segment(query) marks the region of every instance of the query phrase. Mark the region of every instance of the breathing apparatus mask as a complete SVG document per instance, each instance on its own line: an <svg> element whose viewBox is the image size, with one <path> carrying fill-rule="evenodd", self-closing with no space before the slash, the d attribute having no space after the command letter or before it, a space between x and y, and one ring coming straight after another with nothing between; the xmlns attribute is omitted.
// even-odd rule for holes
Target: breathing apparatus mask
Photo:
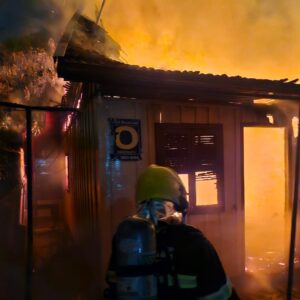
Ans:
<svg viewBox="0 0 300 300"><path fill-rule="evenodd" d="M139 205L138 210L138 215L141 217L149 219L155 224L159 221L164 221L171 224L176 224L181 223L184 221L184 217L182 213L177 211L175 208L174 204L170 201L160 200L151 200L143 202Z"/></svg>

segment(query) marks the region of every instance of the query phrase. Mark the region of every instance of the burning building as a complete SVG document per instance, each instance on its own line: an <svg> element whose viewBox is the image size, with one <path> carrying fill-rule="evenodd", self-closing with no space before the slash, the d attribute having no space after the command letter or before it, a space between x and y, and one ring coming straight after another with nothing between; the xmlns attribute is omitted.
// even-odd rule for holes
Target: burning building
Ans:
<svg viewBox="0 0 300 300"><path fill-rule="evenodd" d="M71 82L66 104L75 107L81 98L80 114L67 131L67 147L69 171L72 177L68 194L68 223L73 234L80 243L90 243L99 247L95 254L99 261L98 275L103 287L112 236L119 222L135 210L134 188L137 177L148 164L155 163L174 168L180 175L188 191L190 206L188 221L206 234L216 247L228 273L245 297L255 291L246 291L240 279L250 275L249 280L259 274L253 282L267 294L272 290L267 283L256 283L270 274L287 272L295 173L297 135L295 121L298 117L298 105L300 89L295 80L268 80L207 74L199 72L159 70L126 64L75 45L71 39L63 57L58 57L58 74ZM280 299L285 292L285 282L274 289Z"/></svg>
<svg viewBox="0 0 300 300"><path fill-rule="evenodd" d="M105 278L111 247L111 239L120 221L135 211L134 185L138 176L151 162L171 167L179 173L187 189L190 206L188 222L203 231L216 247L226 270L243 298L262 299L261 295L276 292L279 300L284 296L287 279L286 272L295 266L298 271L299 240L296 240L296 256L288 269L290 231L295 232L295 223L290 222L294 205L298 200L295 189L298 185L297 146L300 88L296 81L259 79L222 75L204 74L200 72L162 70L131 65L119 61L120 48L100 26L76 14L57 48L57 66L59 76L68 81L67 90L61 106L55 108L45 107L45 131L28 142L26 151L33 146L33 170L27 170L27 174L33 173L32 203L23 201L19 208L25 216L28 208L29 245L33 241L33 248L29 248L29 278L34 265L37 275L32 278L44 290L36 292L36 297L46 297L44 291L52 298L71 299L78 296L94 299L100 295L105 287ZM30 117L30 112L42 108L16 106ZM270 275L275 281L273 288L260 281ZM32 119L27 119L27 139L30 135ZM61 274L61 269L67 270L67 276ZM251 287L250 291L245 289L245 282ZM20 177L22 172L18 171L16 176Z"/></svg>
<svg viewBox="0 0 300 300"><path fill-rule="evenodd" d="M77 108L61 107L61 98L68 84L57 77L56 68L53 58L53 41L48 34L42 40L48 40L48 44L35 48L31 44L28 48L10 53L5 47L1 50L2 58L0 71L1 75L0 91L1 95L0 126L1 141L0 145L1 155L0 179L1 189L1 213L3 240L0 259L0 276L2 284L0 298L7 299L19 299L26 298L68 299L74 297L83 289L88 290L84 282L90 282L79 279L83 268L88 269L87 265L75 262L80 260L80 253L84 250L75 250L73 240L64 221L65 209L64 193L67 188L67 171L65 167L68 160L64 150L63 141L64 132L68 127L72 117L76 115ZM103 29L98 27L92 22L76 14L68 26L73 26L76 21L76 30L72 31L73 39L78 38L80 42L92 39L98 43L97 53L109 53L117 55L119 48ZM67 280L60 280L59 274L61 269L68 269L70 273ZM64 51L62 39L59 51ZM40 34L38 42L42 41ZM68 259L63 258L68 253ZM86 272L86 279L90 276ZM75 280L77 288L73 286Z"/></svg>

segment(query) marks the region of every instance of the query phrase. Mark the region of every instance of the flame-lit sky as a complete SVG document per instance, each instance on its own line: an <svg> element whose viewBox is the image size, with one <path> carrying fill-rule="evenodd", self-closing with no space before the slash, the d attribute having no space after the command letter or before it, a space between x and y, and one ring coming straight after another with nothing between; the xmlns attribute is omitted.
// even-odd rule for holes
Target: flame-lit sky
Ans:
<svg viewBox="0 0 300 300"><path fill-rule="evenodd" d="M110 34L122 47L124 51L123 57L128 63L167 69L196 70L206 73L237 75L250 77L279 79L287 77L291 79L298 78L300 73L300 0L294 0L120 0L107 0L102 15L102 22ZM51 32L63 32L62 26L75 10L83 9L83 13L92 19L96 20L96 8L101 6L102 0L11 0L0 2L0 39L7 36L36 30L40 27L51 28ZM61 17L65 17L63 22L56 21Z"/></svg>
<svg viewBox="0 0 300 300"><path fill-rule="evenodd" d="M107 0L102 16L103 24L112 36L120 43L126 54L124 56L128 63L169 69L198 70L207 73L238 75L261 78L298 78L300 74L300 1L296 0L156 0ZM95 3L88 1L86 11L93 17Z"/></svg>

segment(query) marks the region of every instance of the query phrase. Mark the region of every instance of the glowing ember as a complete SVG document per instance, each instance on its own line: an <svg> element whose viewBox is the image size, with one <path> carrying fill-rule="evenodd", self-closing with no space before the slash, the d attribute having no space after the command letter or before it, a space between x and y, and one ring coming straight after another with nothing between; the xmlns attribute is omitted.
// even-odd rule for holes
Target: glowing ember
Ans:
<svg viewBox="0 0 300 300"><path fill-rule="evenodd" d="M22 225L26 225L27 223L27 179L25 171L24 151L21 147L20 152L20 173L21 187L22 185L20 199L19 218L19 223Z"/></svg>
<svg viewBox="0 0 300 300"><path fill-rule="evenodd" d="M83 94L81 93L79 98L76 103L77 103L76 106L77 109L79 109L81 104Z"/></svg>
<svg viewBox="0 0 300 300"><path fill-rule="evenodd" d="M266 116L268 119L270 124L274 124L274 119L273 115L269 114L266 115Z"/></svg>
<svg viewBox="0 0 300 300"><path fill-rule="evenodd" d="M70 85L70 82L69 81L65 81L63 86L64 92L64 94L62 95L66 96L68 92L68 89Z"/></svg>
<svg viewBox="0 0 300 300"><path fill-rule="evenodd" d="M37 121L33 121L32 128L32 132L33 136L37 136L41 134L41 129Z"/></svg>
<svg viewBox="0 0 300 300"><path fill-rule="evenodd" d="M162 112L159 112L159 123L162 123Z"/></svg>
<svg viewBox="0 0 300 300"><path fill-rule="evenodd" d="M252 103L256 104L267 105L271 105L275 103L275 100L271 99L256 99L252 101L254 102Z"/></svg>
<svg viewBox="0 0 300 300"><path fill-rule="evenodd" d="M70 126L72 121L73 115L73 113L69 113L67 116L66 120L63 126L63 131L66 132Z"/></svg>
<svg viewBox="0 0 300 300"><path fill-rule="evenodd" d="M65 155L65 184L66 190L69 190L69 156L67 155Z"/></svg>
<svg viewBox="0 0 300 300"><path fill-rule="evenodd" d="M298 133L299 119L298 117L294 117L292 118L292 122L293 134L294 138L297 138L298 137Z"/></svg>

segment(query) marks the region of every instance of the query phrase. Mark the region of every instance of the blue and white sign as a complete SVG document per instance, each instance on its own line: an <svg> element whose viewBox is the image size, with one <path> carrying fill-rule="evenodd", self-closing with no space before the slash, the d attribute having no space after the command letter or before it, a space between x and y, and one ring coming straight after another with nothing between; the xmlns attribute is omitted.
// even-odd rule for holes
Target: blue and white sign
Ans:
<svg viewBox="0 0 300 300"><path fill-rule="evenodd" d="M110 123L112 139L112 150L111 157L112 159L129 160L141 160L141 137L140 120L132 119L109 119Z"/></svg>

